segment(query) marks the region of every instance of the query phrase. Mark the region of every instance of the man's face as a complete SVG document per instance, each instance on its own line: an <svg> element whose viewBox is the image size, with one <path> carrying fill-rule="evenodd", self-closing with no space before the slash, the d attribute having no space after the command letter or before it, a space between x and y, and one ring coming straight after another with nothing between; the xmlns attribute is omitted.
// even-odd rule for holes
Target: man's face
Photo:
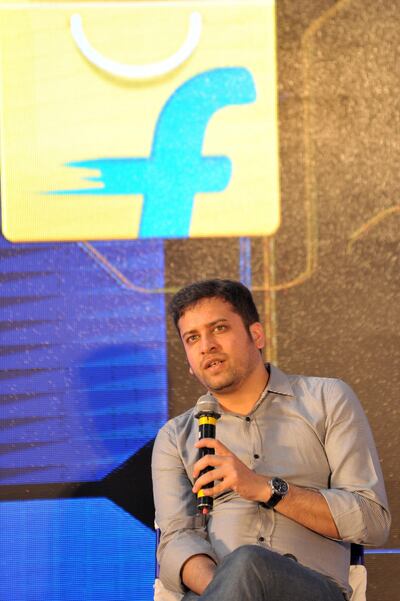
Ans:
<svg viewBox="0 0 400 601"><path fill-rule="evenodd" d="M240 389L247 381L262 359L259 350L264 346L264 338L261 324L257 323L250 325L250 335L242 320L241 316L234 312L231 304L219 298L205 298L186 310L178 322L178 326L191 370L201 383L210 391L221 394L234 392Z"/></svg>

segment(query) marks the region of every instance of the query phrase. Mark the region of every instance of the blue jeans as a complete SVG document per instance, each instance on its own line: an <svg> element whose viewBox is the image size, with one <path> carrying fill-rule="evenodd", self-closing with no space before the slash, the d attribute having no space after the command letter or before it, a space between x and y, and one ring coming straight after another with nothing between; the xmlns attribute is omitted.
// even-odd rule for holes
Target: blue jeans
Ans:
<svg viewBox="0 0 400 601"><path fill-rule="evenodd" d="M185 594L182 601L339 601L344 601L344 596L337 584L327 577L299 564L294 560L256 545L246 545L240 547L225 557L216 570L214 578L200 597L191 591Z"/></svg>

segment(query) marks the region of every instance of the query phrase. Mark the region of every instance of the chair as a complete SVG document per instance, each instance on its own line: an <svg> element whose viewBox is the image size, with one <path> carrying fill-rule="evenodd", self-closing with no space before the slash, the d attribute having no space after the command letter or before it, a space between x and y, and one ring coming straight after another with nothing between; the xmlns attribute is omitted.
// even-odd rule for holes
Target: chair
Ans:
<svg viewBox="0 0 400 601"><path fill-rule="evenodd" d="M353 590L351 598L351 601L366 601L367 577L367 571L364 562L364 549L362 545L352 544L351 547L351 557L349 577L349 583Z"/></svg>
<svg viewBox="0 0 400 601"><path fill-rule="evenodd" d="M364 550L363 545L351 544L351 558L349 576L349 583L353 591L351 596L350 601L366 601L367 573L364 563ZM163 585L159 577L159 566L156 559L156 564L154 588L154 601L180 601L184 595L167 590ZM160 532L159 528L155 527L156 533L156 550L158 546L160 537Z"/></svg>

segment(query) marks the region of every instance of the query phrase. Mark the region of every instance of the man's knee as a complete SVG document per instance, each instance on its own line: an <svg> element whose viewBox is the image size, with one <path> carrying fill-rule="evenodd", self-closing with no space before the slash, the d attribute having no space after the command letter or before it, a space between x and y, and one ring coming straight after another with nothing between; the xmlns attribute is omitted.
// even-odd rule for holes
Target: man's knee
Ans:
<svg viewBox="0 0 400 601"><path fill-rule="evenodd" d="M290 561L276 553L258 545L245 545L238 548L225 557L220 568L220 575L229 578L230 585L230 589L241 591L247 595L255 594L257 598L263 598L272 592L276 586L277 582L283 584L283 578L286 566L281 562Z"/></svg>
<svg viewBox="0 0 400 601"><path fill-rule="evenodd" d="M235 569L239 573L244 570L247 573L253 569L257 571L261 569L265 570L270 563L274 562L276 557L280 557L276 553L257 545L242 545L232 552L225 558L224 563L228 563L230 567Z"/></svg>

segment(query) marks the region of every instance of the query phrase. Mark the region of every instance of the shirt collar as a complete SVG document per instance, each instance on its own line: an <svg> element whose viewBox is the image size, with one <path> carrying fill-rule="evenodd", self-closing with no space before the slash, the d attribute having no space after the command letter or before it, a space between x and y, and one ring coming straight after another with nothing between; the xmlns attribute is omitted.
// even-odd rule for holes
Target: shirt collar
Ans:
<svg viewBox="0 0 400 601"><path fill-rule="evenodd" d="M286 374L273 365L266 362L265 366L270 375L266 386L251 411L250 414L255 412L261 404L263 404L269 392L286 396L293 397L295 396L289 380Z"/></svg>
<svg viewBox="0 0 400 601"><path fill-rule="evenodd" d="M267 386L267 391L272 392L286 396L294 397L295 395L287 375L278 368L271 364L267 364L270 374L269 380ZM266 391L262 394L265 395Z"/></svg>
<svg viewBox="0 0 400 601"><path fill-rule="evenodd" d="M287 375L278 368L270 363L266 363L265 366L269 374L268 382L256 403L250 412L250 414L254 413L264 400L269 392L273 392L273 393L291 397L295 397L293 390ZM220 413L236 413L233 411L226 411L220 406ZM208 390L207 395L214 396Z"/></svg>

